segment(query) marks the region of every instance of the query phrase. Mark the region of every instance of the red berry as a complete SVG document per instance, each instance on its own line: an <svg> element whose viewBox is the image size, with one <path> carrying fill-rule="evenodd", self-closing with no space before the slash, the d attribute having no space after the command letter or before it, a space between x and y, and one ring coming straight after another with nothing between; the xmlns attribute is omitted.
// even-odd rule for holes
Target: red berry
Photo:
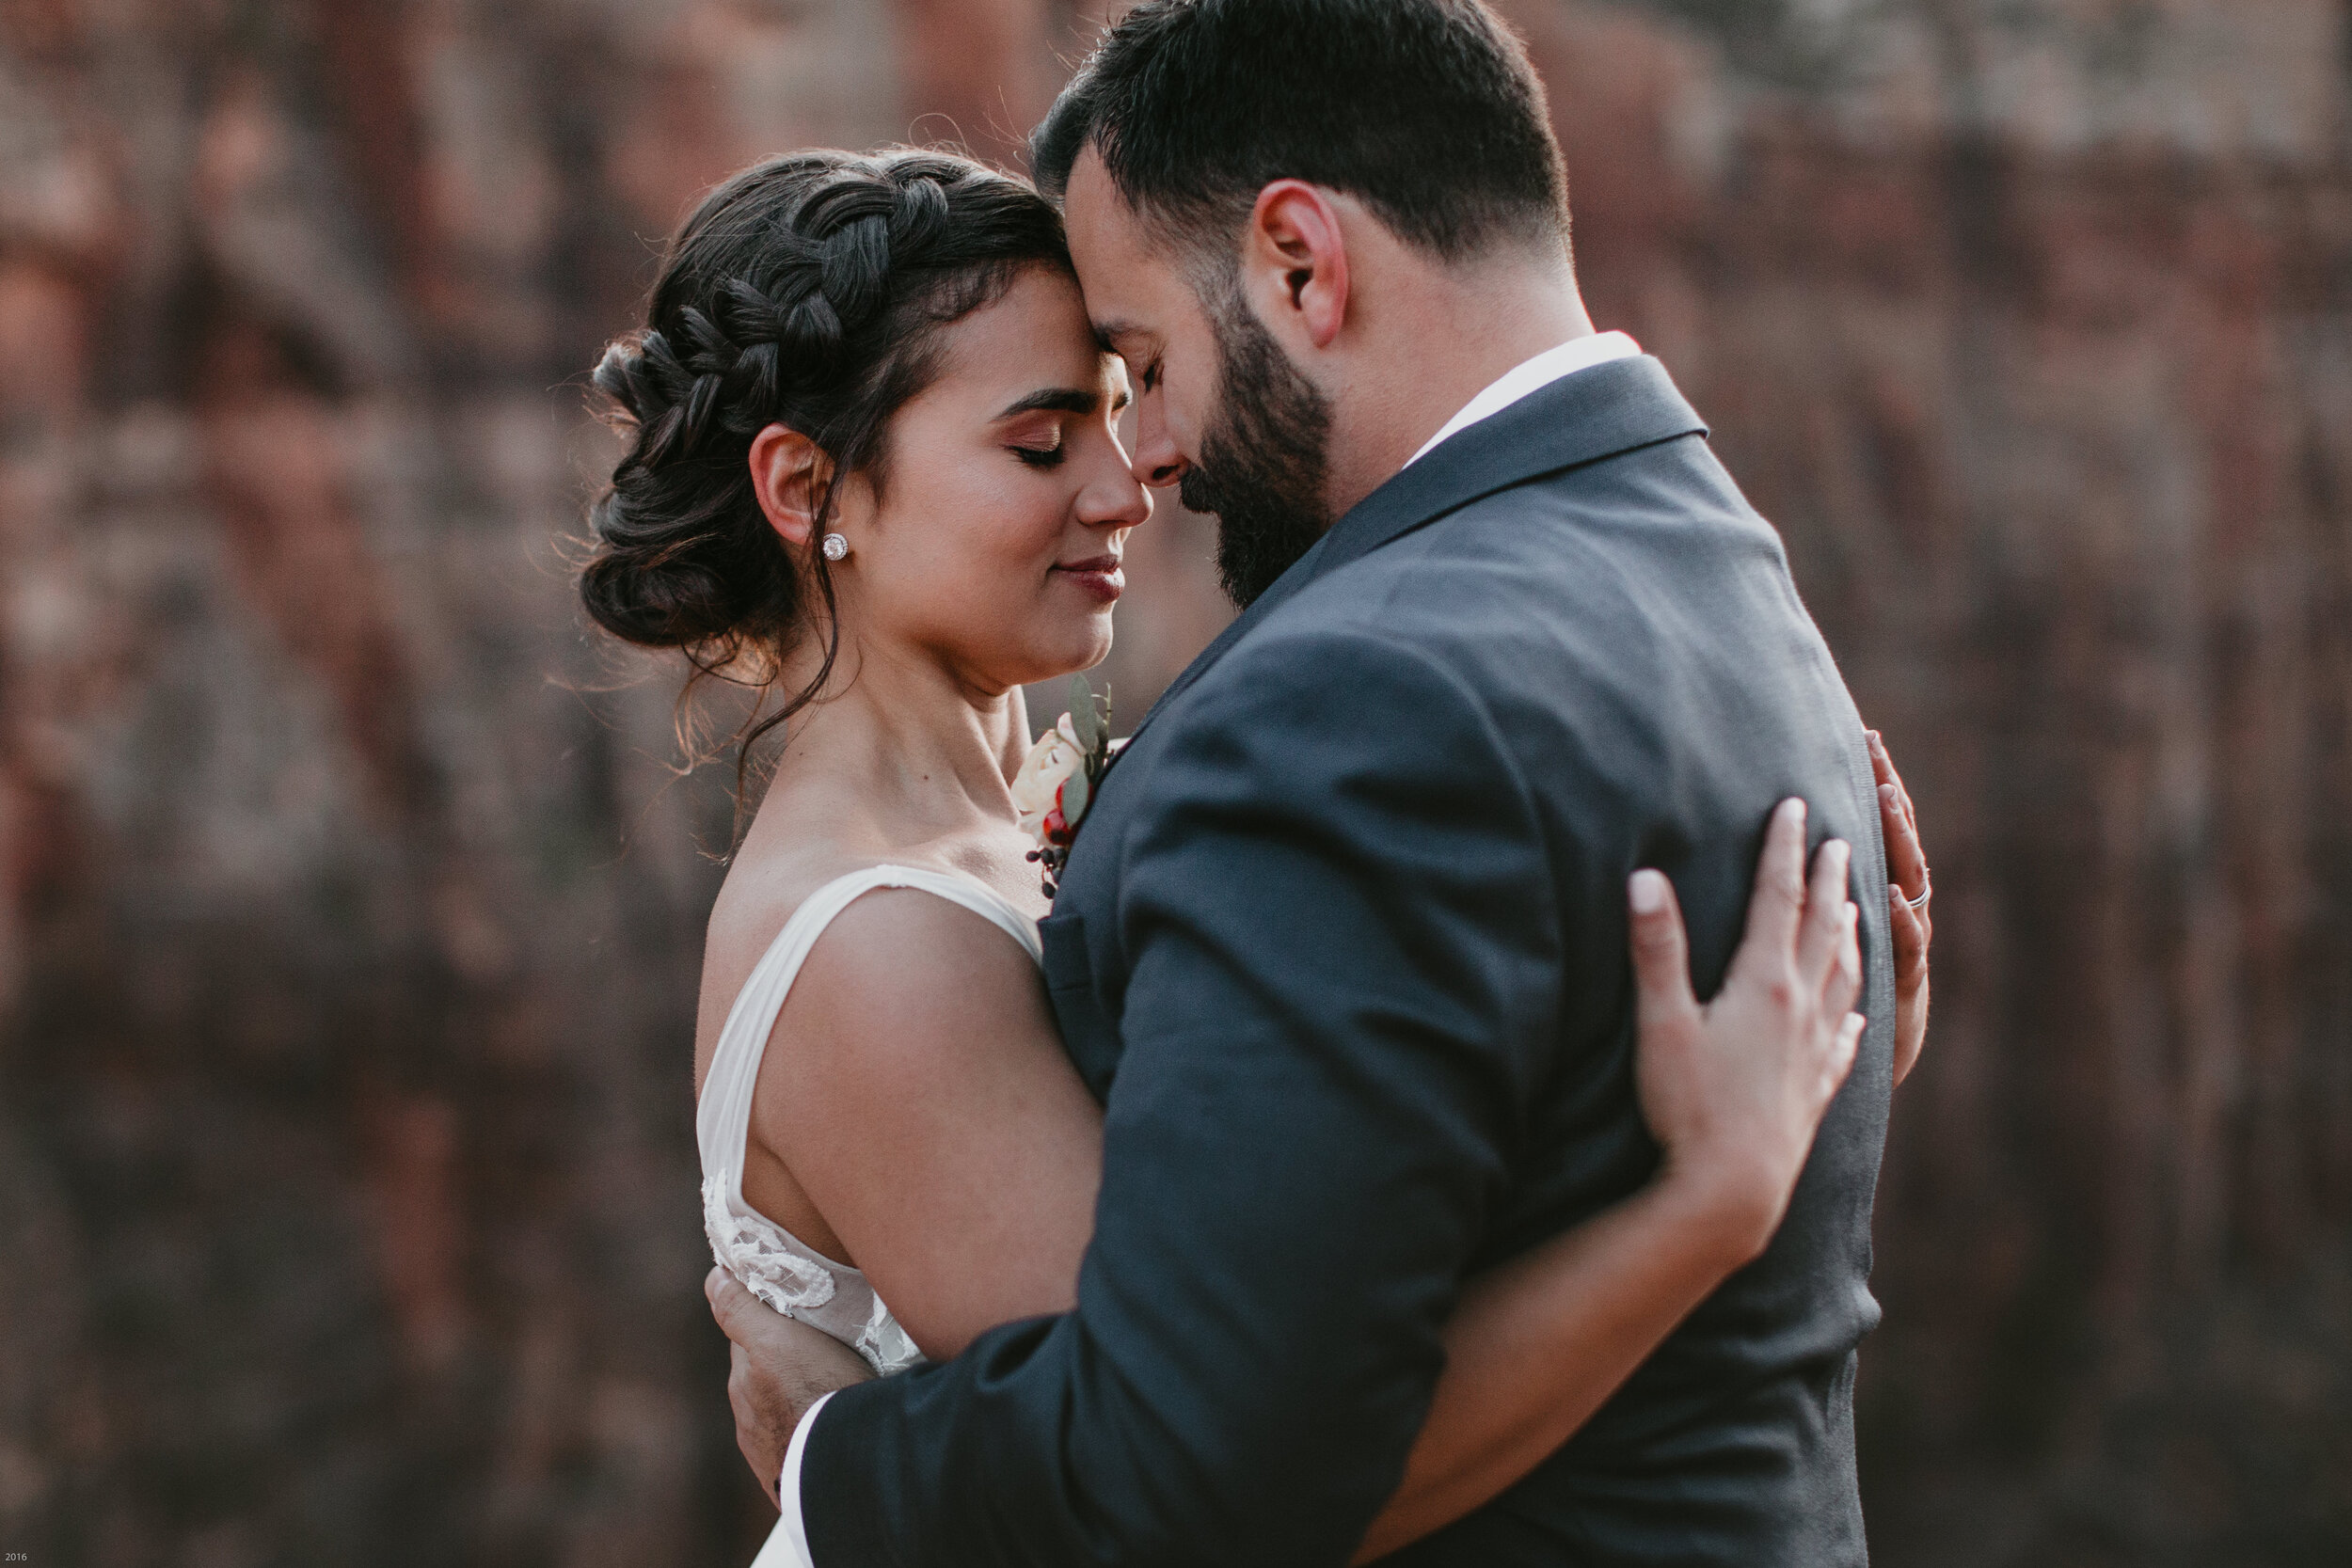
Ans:
<svg viewBox="0 0 2352 1568"><path fill-rule="evenodd" d="M1058 846L1067 843L1071 835L1067 822L1058 804L1043 817L1041 826L1044 834L1049 843Z"/></svg>

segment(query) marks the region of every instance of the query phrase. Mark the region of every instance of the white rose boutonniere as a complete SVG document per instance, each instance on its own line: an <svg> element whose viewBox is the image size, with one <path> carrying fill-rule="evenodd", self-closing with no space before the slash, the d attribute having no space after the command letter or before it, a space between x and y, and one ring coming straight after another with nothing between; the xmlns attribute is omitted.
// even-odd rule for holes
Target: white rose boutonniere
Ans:
<svg viewBox="0 0 2352 1568"><path fill-rule="evenodd" d="M1056 895L1057 879L1111 753L1108 698L1096 695L1082 676L1071 677L1071 708L1033 744L1011 782L1010 791L1020 824L1038 843L1027 858L1042 865L1046 896Z"/></svg>

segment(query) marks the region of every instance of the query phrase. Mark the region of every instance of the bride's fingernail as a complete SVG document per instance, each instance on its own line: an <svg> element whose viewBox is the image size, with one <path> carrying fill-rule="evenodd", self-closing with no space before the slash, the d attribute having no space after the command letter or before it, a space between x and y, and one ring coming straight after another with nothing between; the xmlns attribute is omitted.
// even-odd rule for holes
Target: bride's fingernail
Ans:
<svg viewBox="0 0 2352 1568"><path fill-rule="evenodd" d="M1664 908L1666 899L1666 882L1662 874L1653 869L1644 868L1635 872L1629 879L1629 901L1635 913L1645 915L1659 913Z"/></svg>

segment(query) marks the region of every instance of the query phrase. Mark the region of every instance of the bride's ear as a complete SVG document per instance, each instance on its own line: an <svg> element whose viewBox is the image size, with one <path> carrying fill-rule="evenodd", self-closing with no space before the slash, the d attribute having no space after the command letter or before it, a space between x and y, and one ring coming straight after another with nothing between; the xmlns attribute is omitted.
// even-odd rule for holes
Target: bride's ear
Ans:
<svg viewBox="0 0 2352 1568"><path fill-rule="evenodd" d="M814 538L817 510L833 468L829 458L811 439L781 423L771 423L754 437L749 451L749 465L755 496L768 522L789 546L805 549Z"/></svg>

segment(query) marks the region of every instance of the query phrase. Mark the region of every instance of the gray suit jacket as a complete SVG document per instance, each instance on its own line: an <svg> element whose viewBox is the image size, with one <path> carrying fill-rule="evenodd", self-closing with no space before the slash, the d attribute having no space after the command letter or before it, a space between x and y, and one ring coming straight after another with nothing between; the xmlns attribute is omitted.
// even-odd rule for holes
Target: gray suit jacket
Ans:
<svg viewBox="0 0 2352 1568"><path fill-rule="evenodd" d="M1107 1109L1104 1184L1074 1313L995 1329L953 1362L844 1391L820 1413L803 1458L803 1510L818 1568L997 1564L1341 1564L1396 1482L1440 1367L1439 1331L1466 1277L1631 1194L1655 1168L1633 1093L1624 881L1645 863L1674 877L1690 924L1701 995L1717 986L1738 936L1767 813L1788 793L1809 800L1814 834L1852 841L1872 1024L1774 1243L1697 1311L1576 1438L1499 1499L1398 1557L1416 1563L1836 1565L1865 1560L1850 1424L1855 1344L1874 1322L1867 1232L1889 1092L1892 991L1873 781L1856 712L1789 578L1781 545L1710 455L1702 426L1654 359L1585 370L1451 437L1359 505L1173 686L1113 768L1081 830L1044 937L1047 985L1073 1059Z"/></svg>

